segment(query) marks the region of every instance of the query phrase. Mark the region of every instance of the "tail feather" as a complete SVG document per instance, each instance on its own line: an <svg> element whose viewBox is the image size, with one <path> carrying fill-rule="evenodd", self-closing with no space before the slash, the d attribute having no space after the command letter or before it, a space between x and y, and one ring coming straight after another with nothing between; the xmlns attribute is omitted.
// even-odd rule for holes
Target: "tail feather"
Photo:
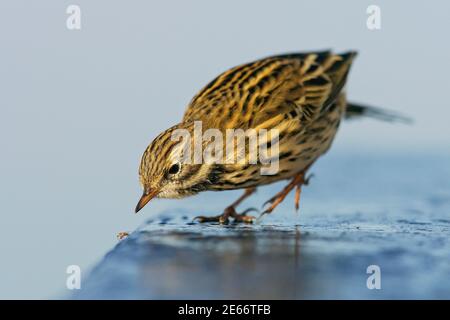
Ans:
<svg viewBox="0 0 450 320"><path fill-rule="evenodd" d="M408 117L395 112L380 108L370 106L362 105L350 102L348 101L346 111L346 118L349 119L360 118L358 117L364 116L384 121L391 122L400 122L409 124L413 122L411 118Z"/></svg>

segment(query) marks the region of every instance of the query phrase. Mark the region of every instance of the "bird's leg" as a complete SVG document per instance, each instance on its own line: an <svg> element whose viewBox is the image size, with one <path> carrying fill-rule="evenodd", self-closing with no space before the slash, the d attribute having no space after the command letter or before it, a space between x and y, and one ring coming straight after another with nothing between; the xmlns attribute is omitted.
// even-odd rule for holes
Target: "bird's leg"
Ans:
<svg viewBox="0 0 450 320"><path fill-rule="evenodd" d="M296 185L295 203L295 208L297 212L299 209L300 196L301 196L302 185L308 185L310 180L310 179L315 175L311 174L303 180L304 181Z"/></svg>
<svg viewBox="0 0 450 320"><path fill-rule="evenodd" d="M256 186L251 188L246 188L244 193L235 201L231 205L227 207L221 215L217 216L208 217L204 216L198 216L193 219L197 220L201 223L206 222L218 222L222 224L227 224L229 221L229 217L233 217L235 222L242 222L251 223L255 217L251 216L247 216L246 214L251 211L258 211L254 208L250 208L241 213L240 214L236 212L235 208L244 200L256 191Z"/></svg>
<svg viewBox="0 0 450 320"><path fill-rule="evenodd" d="M260 215L262 216L265 214L270 213L280 204L294 187L296 186L295 207L298 211L302 185L307 185L311 176L310 176L305 179L305 175L306 169L296 175L283 190L279 192L272 198L265 202L263 206L270 203L270 206Z"/></svg>
<svg viewBox="0 0 450 320"><path fill-rule="evenodd" d="M296 187L295 202L295 208L297 212L299 208L300 197L301 195L301 185L297 185Z"/></svg>

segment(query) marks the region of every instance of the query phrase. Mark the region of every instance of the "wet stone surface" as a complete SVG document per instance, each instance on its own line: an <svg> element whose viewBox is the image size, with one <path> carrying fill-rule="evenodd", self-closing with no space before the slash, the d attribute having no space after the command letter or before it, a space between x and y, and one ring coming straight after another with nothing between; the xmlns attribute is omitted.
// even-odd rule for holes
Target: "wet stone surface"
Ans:
<svg viewBox="0 0 450 320"><path fill-rule="evenodd" d="M358 214L346 221L336 220L333 227L329 227L330 221L319 221L307 226L290 226L281 224L242 226L193 225L175 218L152 221L120 242L93 271L78 298L197 298L201 299L262 298L424 298L450 298L450 273L449 252L450 221L442 220L433 222L398 221L394 224L374 224L362 219ZM366 268L373 263L381 267L381 290L369 290L366 286Z"/></svg>
<svg viewBox="0 0 450 320"><path fill-rule="evenodd" d="M394 159L381 165L394 175L379 174L379 162L365 161L363 177L358 167L354 167L343 177L336 173L339 166L345 166L338 162L319 171L334 177L312 183L312 188L305 191L300 215L295 215L291 195L278 212L253 225L234 225L200 224L191 222L193 217L204 212L197 212L198 202L184 208L158 214L117 244L89 274L74 298L175 299L310 299L314 298L363 299L450 298L450 200L449 171L421 171L415 170L422 163L420 159L402 161ZM369 265L378 265L381 270L381 289L369 290L365 284L370 275L365 272ZM254 204L262 202L281 186L277 185L258 194ZM232 197L218 194L217 203L222 205ZM447 163L443 160L436 160L436 165ZM415 171L415 178L409 174Z"/></svg>

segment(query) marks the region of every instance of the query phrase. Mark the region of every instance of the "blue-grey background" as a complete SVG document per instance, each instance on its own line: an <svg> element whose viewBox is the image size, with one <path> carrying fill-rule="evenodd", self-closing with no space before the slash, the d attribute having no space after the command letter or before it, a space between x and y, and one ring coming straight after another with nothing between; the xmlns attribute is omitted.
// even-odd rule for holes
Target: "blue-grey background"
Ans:
<svg viewBox="0 0 450 320"><path fill-rule="evenodd" d="M180 201L156 200L138 215L132 213L141 191L137 179L137 169L141 153L152 138L162 130L178 121L191 97L214 76L232 66L274 53L332 48L338 50L356 49L360 52L351 73L347 90L351 99L402 111L415 119L414 126L390 125L373 121L352 122L342 126L332 152L319 163L321 167L333 166L333 159L387 155L402 159L418 156L420 166L411 168L410 183L420 183L427 163L433 164L436 177L447 161L427 161L449 151L450 134L448 96L450 89L450 48L446 33L450 29L449 6L446 2L421 3L406 1L195 1L40 1L1 0L0 5L0 198L1 225L0 236L0 298L44 298L60 296L64 291L67 265L78 264L85 271L116 243L115 234L120 231L132 230L150 216L166 208L204 204L210 199L219 199L204 207L210 214L236 195L232 192L224 195L208 194ZM80 5L82 13L82 30L69 31L66 27L66 9L69 4ZM372 3L381 7L382 30L371 31L366 28L366 9ZM304 203L304 215L312 214L314 205L327 203L320 196L320 186L332 181L324 178L316 183L316 195Z"/></svg>

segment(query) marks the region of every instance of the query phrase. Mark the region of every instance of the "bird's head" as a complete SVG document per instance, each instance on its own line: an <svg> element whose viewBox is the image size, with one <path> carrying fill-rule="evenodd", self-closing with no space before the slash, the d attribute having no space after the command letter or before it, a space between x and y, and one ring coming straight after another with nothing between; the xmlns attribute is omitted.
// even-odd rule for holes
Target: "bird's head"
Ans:
<svg viewBox="0 0 450 320"><path fill-rule="evenodd" d="M203 164L195 164L192 158L193 156L192 152L194 143L193 138L193 129L192 125L182 124L177 124L163 132L154 139L146 149L142 157L139 172L140 182L143 188L143 194L138 203L135 210L136 213L140 210L152 199L156 197L161 198L180 198L195 194L201 191L208 189L208 185L211 185L211 176L213 169L213 165Z"/></svg>

